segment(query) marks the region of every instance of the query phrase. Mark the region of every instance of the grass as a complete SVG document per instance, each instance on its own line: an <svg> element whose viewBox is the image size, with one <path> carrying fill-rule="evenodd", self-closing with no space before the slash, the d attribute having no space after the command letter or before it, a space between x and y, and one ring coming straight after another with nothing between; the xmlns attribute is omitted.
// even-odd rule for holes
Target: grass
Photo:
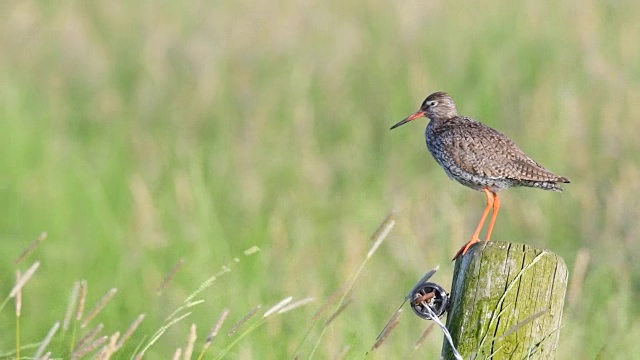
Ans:
<svg viewBox="0 0 640 360"><path fill-rule="evenodd" d="M150 358L167 357L186 346L192 323L197 324L196 355L224 308L230 314L206 354L215 356L235 341L225 331L255 306L274 304L287 297L320 299L299 310L272 317L230 349L227 358L290 358L297 349L315 309L346 282L367 256L370 234L387 212L395 210L397 225L353 285L351 302L320 336L320 327L312 329L300 353L307 357L315 341L320 341L314 358L361 357L373 344L389 316L420 274L440 263L437 282L446 286L453 267L448 260L470 234L484 203L481 195L448 180L424 148L423 125L413 123L390 133L387 128L414 110L429 92L447 90L457 101L459 110L503 131L544 166L572 180L563 194L527 189L505 191L493 239L525 242L557 252L572 267L578 253L589 254L580 292L565 309L559 358L593 358L602 352L629 359L640 351L639 276L640 160L637 136L640 94L640 5L630 1L588 0L579 4L542 1L522 4L501 0L455 3L445 2L252 2L244 1L180 4L172 2L62 2L12 1L0 3L0 204L0 294L10 294L16 273L39 261L41 266L23 289L19 340L25 346L41 341L64 315L73 283L86 278L88 308L114 287L117 293L87 328L103 322L105 335L124 331L143 312L147 317L121 350L128 355L147 342L192 292L227 263L233 269L199 294L204 303L194 307L188 320L175 323L147 353ZM413 345L428 325L416 317L405 316L372 357L391 358L412 354L436 359L443 340L431 334L413 354ZM7 306L0 313L0 354L16 352L16 315ZM55 357L70 349L61 327L48 347ZM44 231L47 237L17 266L14 261ZM255 244L263 251L246 259L242 252ZM33 356L38 345L21 350L21 356Z"/></svg>

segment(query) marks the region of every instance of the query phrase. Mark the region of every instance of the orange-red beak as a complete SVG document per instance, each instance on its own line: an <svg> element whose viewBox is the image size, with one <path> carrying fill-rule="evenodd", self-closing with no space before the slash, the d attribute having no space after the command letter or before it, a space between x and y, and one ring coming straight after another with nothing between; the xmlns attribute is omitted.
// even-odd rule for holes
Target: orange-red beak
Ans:
<svg viewBox="0 0 640 360"><path fill-rule="evenodd" d="M394 129L411 121L421 117L425 116L425 112L420 110L416 112L397 123L390 128L390 130Z"/></svg>

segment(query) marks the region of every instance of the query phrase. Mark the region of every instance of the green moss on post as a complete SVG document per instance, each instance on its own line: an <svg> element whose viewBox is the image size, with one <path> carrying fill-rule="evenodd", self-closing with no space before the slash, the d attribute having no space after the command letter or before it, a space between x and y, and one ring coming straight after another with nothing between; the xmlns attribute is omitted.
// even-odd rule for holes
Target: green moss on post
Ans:
<svg viewBox="0 0 640 360"><path fill-rule="evenodd" d="M561 257L546 250L537 249L527 245L491 241L481 243L471 248L467 254L456 261L451 292L451 302L446 325L452 336L455 346L464 359L553 359L557 348L568 275L567 267ZM442 353L444 359L455 359L448 344L445 340Z"/></svg>

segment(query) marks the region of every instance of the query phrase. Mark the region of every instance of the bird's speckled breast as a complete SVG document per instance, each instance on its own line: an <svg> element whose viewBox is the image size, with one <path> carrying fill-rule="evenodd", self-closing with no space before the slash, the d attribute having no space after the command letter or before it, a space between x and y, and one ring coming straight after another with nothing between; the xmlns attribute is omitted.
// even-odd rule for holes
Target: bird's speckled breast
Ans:
<svg viewBox="0 0 640 360"><path fill-rule="evenodd" d="M450 178L455 180L461 184L475 190L481 191L485 188L495 192L518 185L516 180L497 177L490 177L478 175L465 170L458 166L454 160L454 156L456 156L456 152L447 147L444 142L451 134L445 133L448 127L444 126L439 126L435 121L429 121L425 131L425 137L427 148L437 162L445 171ZM456 139L447 139L455 142Z"/></svg>

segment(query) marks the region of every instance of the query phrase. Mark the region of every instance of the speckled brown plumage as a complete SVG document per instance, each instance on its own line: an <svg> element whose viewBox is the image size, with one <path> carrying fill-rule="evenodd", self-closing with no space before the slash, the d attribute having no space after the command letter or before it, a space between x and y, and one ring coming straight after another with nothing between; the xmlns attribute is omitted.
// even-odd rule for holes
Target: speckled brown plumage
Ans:
<svg viewBox="0 0 640 360"><path fill-rule="evenodd" d="M472 238L456 255L464 254L471 245L478 241L478 237L489 210L493 207L493 212L487 235L489 241L500 203L497 192L507 188L521 186L540 188L546 190L563 191L557 183L570 183L567 178L553 174L528 156L511 140L498 131L471 118L458 115L454 100L444 92L436 92L426 98L418 111L393 126L392 129L423 116L430 119L425 132L427 148L439 164L451 178L466 186L479 191L484 191L487 197L487 205L477 229Z"/></svg>

